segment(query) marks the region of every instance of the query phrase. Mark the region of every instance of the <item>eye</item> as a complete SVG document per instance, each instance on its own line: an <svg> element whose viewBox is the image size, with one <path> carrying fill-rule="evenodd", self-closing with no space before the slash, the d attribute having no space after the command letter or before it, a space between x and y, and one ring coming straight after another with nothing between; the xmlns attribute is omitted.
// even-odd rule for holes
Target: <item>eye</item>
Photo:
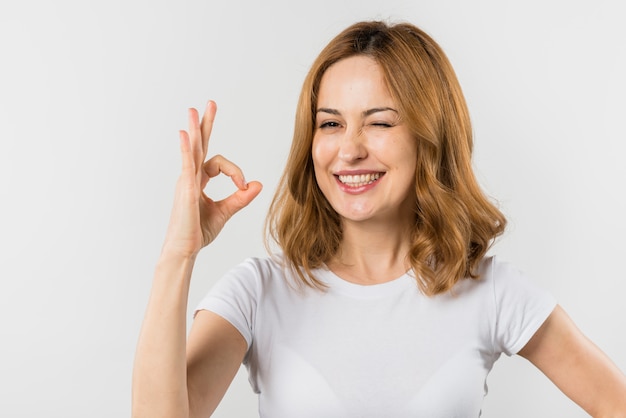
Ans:
<svg viewBox="0 0 626 418"><path fill-rule="evenodd" d="M386 122L375 122L370 124L372 126L382 128L390 128L396 125Z"/></svg>
<svg viewBox="0 0 626 418"><path fill-rule="evenodd" d="M326 122L322 122L319 126L319 129L329 129L336 128L340 127L340 124L338 122L334 121L324 121Z"/></svg>

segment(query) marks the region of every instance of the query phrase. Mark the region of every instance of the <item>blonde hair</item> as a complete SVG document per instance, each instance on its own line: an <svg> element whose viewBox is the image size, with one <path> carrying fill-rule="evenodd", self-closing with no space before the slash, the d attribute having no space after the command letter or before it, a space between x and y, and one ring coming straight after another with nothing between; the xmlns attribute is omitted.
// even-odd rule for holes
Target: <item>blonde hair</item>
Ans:
<svg viewBox="0 0 626 418"><path fill-rule="evenodd" d="M429 296L447 291L460 279L466 277L476 278L475 269L497 236L504 231L506 220L502 213L485 197L475 178L471 164L473 142L469 115L463 94L453 69L441 48L430 36L411 24L401 23L393 25L375 21L357 23L344 30L325 47L314 62L304 82L298 103L292 145L286 166L270 208L266 222L267 235L280 246L288 265L306 285L318 288L325 287L312 274L313 269L320 267L336 254L342 240L341 220L322 193L316 182L311 152L319 87L323 75L330 66L343 59L358 55L370 57L379 64L389 89L398 107L401 118L409 127L417 142L417 160L415 176L415 219L413 225L411 247L407 256L421 290Z"/></svg>

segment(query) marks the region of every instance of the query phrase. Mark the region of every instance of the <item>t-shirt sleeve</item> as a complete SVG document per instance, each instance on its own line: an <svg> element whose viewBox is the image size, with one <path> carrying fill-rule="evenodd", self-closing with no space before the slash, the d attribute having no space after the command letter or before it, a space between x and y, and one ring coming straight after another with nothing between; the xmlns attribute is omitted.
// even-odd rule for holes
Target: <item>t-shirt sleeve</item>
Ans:
<svg viewBox="0 0 626 418"><path fill-rule="evenodd" d="M248 259L224 275L210 290L197 306L194 315L201 310L207 310L213 312L227 320L240 332L245 339L249 348L252 343L258 298L259 274L253 259Z"/></svg>
<svg viewBox="0 0 626 418"><path fill-rule="evenodd" d="M500 262L492 259L493 266L491 270L496 310L496 324L494 340L495 349L510 356L517 353L523 348L549 316L556 306L556 300L550 293L534 284L520 271L508 263Z"/></svg>

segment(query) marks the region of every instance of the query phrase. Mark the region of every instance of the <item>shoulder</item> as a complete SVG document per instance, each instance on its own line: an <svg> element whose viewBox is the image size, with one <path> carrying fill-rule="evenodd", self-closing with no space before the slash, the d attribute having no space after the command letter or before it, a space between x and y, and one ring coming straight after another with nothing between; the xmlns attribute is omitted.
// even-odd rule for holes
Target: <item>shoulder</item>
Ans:
<svg viewBox="0 0 626 418"><path fill-rule="evenodd" d="M283 282L281 275L282 270L280 257L274 257L260 258L252 257L245 260L230 270L217 281L197 306L195 312L202 310L212 311L230 322L244 337L249 346L252 342L258 307L265 294L273 292L266 287Z"/></svg>
<svg viewBox="0 0 626 418"><path fill-rule="evenodd" d="M538 283L521 269L509 262L495 256L484 257L478 268L479 280L486 284L488 289L492 293L497 306L501 308L505 306L511 306L511 303L523 304L533 300L547 302L552 300L552 296Z"/></svg>
<svg viewBox="0 0 626 418"><path fill-rule="evenodd" d="M451 296L463 294L467 295L480 293L480 298L494 298L495 293L525 280L525 275L517 268L512 264L496 256L485 256L479 263L474 272L476 276L474 279L467 277L457 282L451 292Z"/></svg>
<svg viewBox="0 0 626 418"><path fill-rule="evenodd" d="M266 257L251 257L246 259L239 264L228 271L212 288L210 294L217 294L225 291L229 293L233 292L240 295L246 294L250 297L254 295L254 298L265 289L271 286L279 286L285 283L287 279L286 274L286 270L281 253Z"/></svg>
<svg viewBox="0 0 626 418"><path fill-rule="evenodd" d="M239 277L243 276L248 277L253 276L262 277L270 275L281 270L282 262L282 256L278 255L273 257L249 257L236 266L231 269L224 275L230 277Z"/></svg>
<svg viewBox="0 0 626 418"><path fill-rule="evenodd" d="M515 265L497 256L487 256L481 261L478 267L478 272L479 280L489 285L495 293L499 293L505 291L510 288L514 289L518 287L527 288L525 287L538 288L531 278L521 269Z"/></svg>
<svg viewBox="0 0 626 418"><path fill-rule="evenodd" d="M484 257L479 264L478 271L479 276L489 281L501 279L506 279L513 277L523 276L521 270L511 263L497 256L493 255Z"/></svg>

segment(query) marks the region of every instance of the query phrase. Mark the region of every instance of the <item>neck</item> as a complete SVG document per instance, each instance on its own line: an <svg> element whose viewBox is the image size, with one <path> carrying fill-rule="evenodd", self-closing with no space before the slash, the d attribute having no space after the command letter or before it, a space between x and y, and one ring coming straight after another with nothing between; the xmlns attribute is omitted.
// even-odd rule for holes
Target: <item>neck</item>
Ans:
<svg viewBox="0 0 626 418"><path fill-rule="evenodd" d="M328 264L329 268L337 275L345 280L360 284L377 284L396 279L406 273L410 266L407 260L407 256L410 246L410 229L405 225L399 225L393 226L388 223L368 223L364 225L357 222L345 222L343 226L343 239L337 255Z"/></svg>

